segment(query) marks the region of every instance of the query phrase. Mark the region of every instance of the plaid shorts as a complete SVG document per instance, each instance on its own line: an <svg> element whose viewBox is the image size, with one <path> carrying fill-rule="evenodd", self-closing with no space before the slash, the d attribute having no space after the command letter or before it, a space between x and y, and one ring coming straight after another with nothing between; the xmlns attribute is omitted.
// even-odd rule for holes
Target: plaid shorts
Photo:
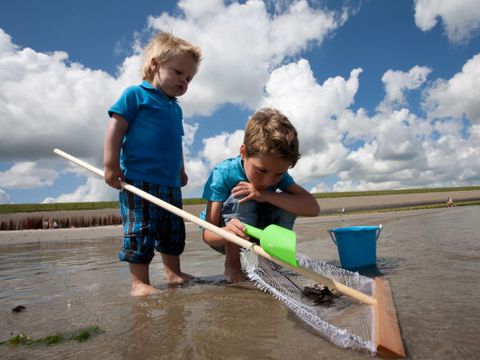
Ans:
<svg viewBox="0 0 480 360"><path fill-rule="evenodd" d="M185 245L185 225L183 219L171 213L144 199L125 190L119 193L120 208L122 217L124 240L123 246L119 254L120 260L132 263L150 263L154 256L154 248L161 253L171 255L179 255L183 252ZM166 187L142 181L133 181L127 180L128 183L150 194L179 208L182 208L181 187Z"/></svg>

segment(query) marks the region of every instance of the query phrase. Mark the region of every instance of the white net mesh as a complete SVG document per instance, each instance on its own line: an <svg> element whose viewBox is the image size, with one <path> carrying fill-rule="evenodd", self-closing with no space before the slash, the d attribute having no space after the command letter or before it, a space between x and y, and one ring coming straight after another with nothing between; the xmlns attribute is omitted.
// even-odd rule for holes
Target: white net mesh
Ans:
<svg viewBox="0 0 480 360"><path fill-rule="evenodd" d="M315 329L324 337L340 347L367 350L375 354L376 350L373 338L374 311L373 307L359 302L346 296L333 294L326 289L319 289L318 286L313 286L313 281L280 266L262 257L258 257L252 250L244 250L242 254L242 262L248 277L254 282L259 289L268 292L281 301L301 319ZM374 290L374 280L360 275L331 265L323 261L313 260L298 254L297 258L300 266L322 275L371 296Z"/></svg>

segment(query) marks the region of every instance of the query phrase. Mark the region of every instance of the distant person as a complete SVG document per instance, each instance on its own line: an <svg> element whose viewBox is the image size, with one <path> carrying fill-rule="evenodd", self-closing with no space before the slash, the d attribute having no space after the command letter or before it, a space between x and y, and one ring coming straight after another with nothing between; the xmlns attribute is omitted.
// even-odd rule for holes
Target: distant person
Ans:
<svg viewBox="0 0 480 360"><path fill-rule="evenodd" d="M291 229L297 216L317 216L320 210L315 198L303 188L294 182L287 170L295 165L300 156L297 132L286 116L274 109L262 109L254 114L248 122L245 130L244 141L240 149L240 156L223 161L213 169L204 187L203 196L208 202L205 214L205 220L243 238L248 238L244 232L243 222L262 229L271 224L275 224ZM204 241L218 251L226 254L224 275L227 282L233 283L246 280L241 268L240 247L207 230L203 231Z"/></svg>
<svg viewBox="0 0 480 360"><path fill-rule="evenodd" d="M450 197L448 197L447 203L447 207L452 207L454 206L454 202L452 198Z"/></svg>
<svg viewBox="0 0 480 360"><path fill-rule="evenodd" d="M121 189L121 181L131 184L179 208L182 207L181 187L187 184L188 178L185 172L183 159L182 140L184 134L182 111L176 98L186 93L190 82L197 72L201 57L201 50L182 39L165 32L158 32L145 48L142 69L143 82L139 85L128 87L108 112L111 119L105 134L104 155L105 182L114 188ZM168 284L180 284L194 277L181 271L179 257L185 246L185 227L183 219L166 211L127 191L121 191L119 197L124 235L123 246L119 254L120 260L129 262L131 278L131 296L149 295L158 291L150 285L149 266L154 256L154 249L160 252Z"/></svg>
<svg viewBox="0 0 480 360"><path fill-rule="evenodd" d="M58 224L57 220L53 220L51 224L51 228L54 229L58 229L59 227L59 222Z"/></svg>
<svg viewBox="0 0 480 360"><path fill-rule="evenodd" d="M42 219L42 228L45 229L49 229L50 225L50 221L48 217L46 217Z"/></svg>

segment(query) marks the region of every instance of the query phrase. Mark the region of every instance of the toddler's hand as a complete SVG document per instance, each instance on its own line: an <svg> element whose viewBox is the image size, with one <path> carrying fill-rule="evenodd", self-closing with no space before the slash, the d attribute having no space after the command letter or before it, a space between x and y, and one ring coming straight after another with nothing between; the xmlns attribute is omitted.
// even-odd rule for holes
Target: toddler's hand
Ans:
<svg viewBox="0 0 480 360"><path fill-rule="evenodd" d="M233 188L231 192L233 196L237 198L241 198L240 203L242 203L249 200L255 200L259 202L263 202L262 193L263 192L258 191L251 183L241 181L243 182L240 182Z"/></svg>
<svg viewBox="0 0 480 360"><path fill-rule="evenodd" d="M187 185L188 181L188 177L186 173L183 170L180 175L180 179L181 185L182 187L186 185Z"/></svg>
<svg viewBox="0 0 480 360"><path fill-rule="evenodd" d="M121 182L125 180L124 177L123 173L120 168L121 167L110 168L112 167L105 167L104 171L105 181L108 185L117 189L122 189Z"/></svg>
<svg viewBox="0 0 480 360"><path fill-rule="evenodd" d="M249 239L248 235L246 235L244 231L245 229L244 225L242 224L240 220L236 219L231 219L224 228L226 230L233 233L238 236L245 239Z"/></svg>

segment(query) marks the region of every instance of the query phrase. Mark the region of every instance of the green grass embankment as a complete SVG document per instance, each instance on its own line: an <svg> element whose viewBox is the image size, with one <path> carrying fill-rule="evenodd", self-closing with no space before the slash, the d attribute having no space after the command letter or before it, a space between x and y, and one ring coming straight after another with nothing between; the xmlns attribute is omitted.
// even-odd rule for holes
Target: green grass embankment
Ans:
<svg viewBox="0 0 480 360"><path fill-rule="evenodd" d="M118 201L112 201L110 202L84 202L62 203L40 204L0 204L0 214L4 214L26 212L51 211L86 210L118 208ZM463 191L480 190L480 186L466 186L464 187L421 188L411 189L391 190L369 191L334 192L317 193L313 194L317 199L328 198L367 196L392 195L399 194L433 193L434 192L448 192ZM207 202L200 198L183 199L183 205L203 204Z"/></svg>
<svg viewBox="0 0 480 360"><path fill-rule="evenodd" d="M480 190L480 186L466 186L462 187L453 187L431 188L418 188L395 190L389 190L367 191L336 192L332 192L318 193L312 194L317 198L334 198L345 197L368 196L390 195L409 194L427 193L446 192L465 191Z"/></svg>

